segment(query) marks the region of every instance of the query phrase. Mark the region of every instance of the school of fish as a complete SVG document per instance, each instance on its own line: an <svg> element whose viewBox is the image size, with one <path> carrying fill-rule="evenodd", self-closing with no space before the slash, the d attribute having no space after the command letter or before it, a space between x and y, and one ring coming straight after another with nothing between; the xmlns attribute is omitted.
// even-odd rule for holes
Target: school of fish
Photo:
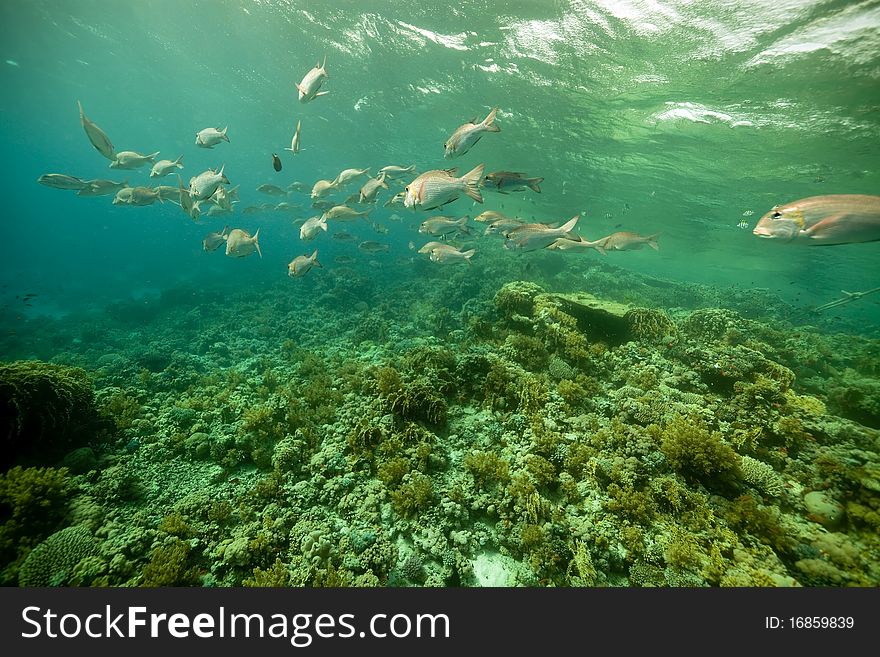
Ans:
<svg viewBox="0 0 880 657"><path fill-rule="evenodd" d="M389 226L369 217L382 194L386 196L383 207L399 205L416 212L438 211L464 198L483 205L483 190L505 194L529 191L540 194L544 178L509 169L486 173L482 162L460 175L458 168L437 168L418 173L415 165L388 164L371 173L371 167L342 169L333 179L319 179L310 185L296 180L285 188L271 183L260 184L255 191L285 200L245 207L243 216L270 211L292 214L301 241L313 241L325 235L340 242L360 239L335 227L344 222L363 221L380 236L389 234ZM470 263L477 250L472 241L467 249L449 241L457 238L499 236L509 251L596 251L604 256L611 251L634 251L646 246L658 251L658 233L645 235L623 230L590 241L577 230L583 211L566 220L537 222L504 215L496 210L485 210L471 221L470 214L459 217L433 214L418 222L418 233L435 238L417 249L435 264ZM832 193L777 205L759 219L752 232L755 236L776 242L815 245L835 245L880 240L880 196ZM112 196L113 205L140 206L171 202L193 221L233 214L240 197L238 187L232 187L223 165L193 175L186 184L178 173L176 185L138 185L126 180L84 179L61 173L43 174L36 182L52 188L73 191L83 197ZM146 154L128 150L118 151L106 133L86 115L81 102L77 101L80 123L92 147L109 162L109 168L136 171L150 165L148 179L162 179L184 168L182 153L174 159L158 159L159 151ZM470 152L486 134L504 133L496 122L500 107L492 107L480 122L476 117L458 126L443 143L442 158L459 158ZM241 259L255 253L262 257L259 226L254 232L225 225L222 230L209 232L202 240L203 251L212 252L225 245L225 255ZM328 79L326 56L294 85L300 103L308 104L330 93L322 87ZM195 146L209 150L231 141L226 127L208 126L195 132ZM320 265L315 248L297 255L288 263L288 276L301 277ZM370 255L390 252L390 243L361 239L357 249ZM276 150L296 155L301 152L303 118L298 118L289 147ZM316 215L306 218L311 212L302 205L285 199L296 193L308 195ZM284 165L276 152L271 154L272 168L279 173ZM345 193L353 183L359 185L343 199L334 196ZM472 221L487 226L477 233ZM392 213L390 221L400 221L400 216ZM334 261L343 263L348 257L338 256Z"/></svg>

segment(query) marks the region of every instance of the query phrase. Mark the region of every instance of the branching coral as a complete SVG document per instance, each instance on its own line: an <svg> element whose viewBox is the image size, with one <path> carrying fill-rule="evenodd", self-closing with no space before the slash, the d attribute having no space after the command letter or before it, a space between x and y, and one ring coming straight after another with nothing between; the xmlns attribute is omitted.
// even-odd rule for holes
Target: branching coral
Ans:
<svg viewBox="0 0 880 657"><path fill-rule="evenodd" d="M730 446L724 443L719 432L711 431L700 419L677 416L663 427L659 432L661 443L661 450L674 469L689 477L706 483L716 478L723 478L738 471L739 458Z"/></svg>

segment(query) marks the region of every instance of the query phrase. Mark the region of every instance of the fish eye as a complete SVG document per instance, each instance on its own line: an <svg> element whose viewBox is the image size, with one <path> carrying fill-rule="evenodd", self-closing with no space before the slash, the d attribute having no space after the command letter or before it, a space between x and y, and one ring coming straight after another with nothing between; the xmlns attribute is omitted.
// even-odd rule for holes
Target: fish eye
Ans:
<svg viewBox="0 0 880 657"><path fill-rule="evenodd" d="M771 214L772 218L778 218L782 216L782 214L778 211L774 211L772 215Z"/></svg>
<svg viewBox="0 0 880 657"><path fill-rule="evenodd" d="M406 186L404 191L408 192L409 188L409 186Z"/></svg>

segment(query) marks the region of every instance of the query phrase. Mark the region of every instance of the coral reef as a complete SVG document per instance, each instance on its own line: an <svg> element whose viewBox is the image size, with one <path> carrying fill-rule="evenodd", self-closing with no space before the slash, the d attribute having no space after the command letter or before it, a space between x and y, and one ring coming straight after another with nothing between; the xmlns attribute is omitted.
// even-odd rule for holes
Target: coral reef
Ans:
<svg viewBox="0 0 880 657"><path fill-rule="evenodd" d="M288 291L228 289L222 303L196 291L163 294L161 303L118 304L107 313L78 317L75 330L60 322L33 326L33 346L0 335L11 357L50 359L58 365L22 360L4 366L5 380L43 381L14 388L16 414L4 416L15 440L64 445L43 467L10 467L0 477L2 584L95 586L870 586L880 584L880 458L877 451L877 341L788 322L771 296L649 280L600 261L580 268L492 261L485 278L455 267L439 271L419 261L412 265L425 280L387 289L359 270L315 279L314 296L291 299ZM46 415L34 402L49 399Z"/></svg>

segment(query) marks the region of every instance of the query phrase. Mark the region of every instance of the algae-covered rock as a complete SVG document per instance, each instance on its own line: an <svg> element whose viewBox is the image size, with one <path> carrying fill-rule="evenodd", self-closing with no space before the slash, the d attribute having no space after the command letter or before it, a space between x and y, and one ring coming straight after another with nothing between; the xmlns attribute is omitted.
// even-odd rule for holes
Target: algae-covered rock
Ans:
<svg viewBox="0 0 880 657"><path fill-rule="evenodd" d="M804 497L804 505L810 518L829 529L834 529L841 526L845 518L845 511L842 505L832 498L829 494L824 491L813 491L808 493Z"/></svg>
<svg viewBox="0 0 880 657"><path fill-rule="evenodd" d="M0 453L0 467L6 468L22 455L39 455L41 459L55 459L65 452L86 442L100 423L95 405L92 382L82 369L36 361L18 361L0 365L0 440L4 441Z"/></svg>
<svg viewBox="0 0 880 657"><path fill-rule="evenodd" d="M575 318L579 329L590 339L605 342L611 345L621 344L631 339L631 324L627 316L630 306L613 301L601 299L585 292L575 293L552 293L540 294L535 297L535 307L550 305Z"/></svg>

